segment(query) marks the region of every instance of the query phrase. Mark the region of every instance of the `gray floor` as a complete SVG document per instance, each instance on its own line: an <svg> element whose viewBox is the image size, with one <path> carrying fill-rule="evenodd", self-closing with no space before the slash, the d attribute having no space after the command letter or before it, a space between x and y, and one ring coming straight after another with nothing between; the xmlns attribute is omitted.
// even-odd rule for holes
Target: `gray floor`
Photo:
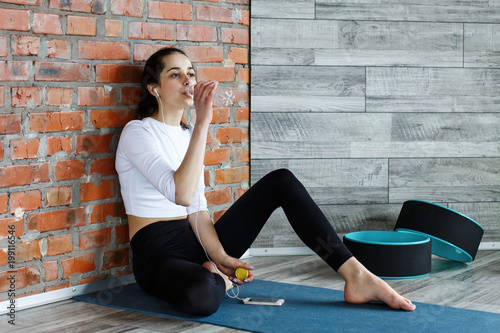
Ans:
<svg viewBox="0 0 500 333"><path fill-rule="evenodd" d="M5 315L0 322L0 332L72 332L135 332L241 332L239 331L215 326L115 309L68 300L16 312L16 326L8 325ZM431 275L416 279L386 280L390 285L413 301L422 302L500 313L500 251L480 251L474 262L467 264L459 263L433 257ZM255 257L245 260L255 267L254 274L260 279L342 290L344 281L316 256L287 256L285 257Z"/></svg>

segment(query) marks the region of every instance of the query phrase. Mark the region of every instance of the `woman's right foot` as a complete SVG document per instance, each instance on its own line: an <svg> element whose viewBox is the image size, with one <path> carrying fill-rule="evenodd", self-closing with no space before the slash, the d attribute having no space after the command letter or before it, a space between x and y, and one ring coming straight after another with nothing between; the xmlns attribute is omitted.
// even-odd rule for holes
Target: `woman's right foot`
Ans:
<svg viewBox="0 0 500 333"><path fill-rule="evenodd" d="M338 272L345 280L344 298L346 302L354 304L360 304L370 302L381 302L385 303L390 307L394 309L399 309L407 311L414 311L415 305L411 301L401 296L384 281L370 272L356 259L352 257L339 268Z"/></svg>

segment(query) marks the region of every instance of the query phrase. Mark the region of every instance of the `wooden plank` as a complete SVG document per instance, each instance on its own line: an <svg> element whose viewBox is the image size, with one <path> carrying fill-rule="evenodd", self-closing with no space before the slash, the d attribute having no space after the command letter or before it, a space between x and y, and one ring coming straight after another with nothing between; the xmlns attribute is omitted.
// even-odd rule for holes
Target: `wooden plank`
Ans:
<svg viewBox="0 0 500 333"><path fill-rule="evenodd" d="M464 67L500 67L500 24L465 24L464 27L465 31L464 50ZM500 13L500 8L498 10Z"/></svg>
<svg viewBox="0 0 500 333"><path fill-rule="evenodd" d="M262 113L256 112L252 114L251 123L252 130L251 149L253 159L270 158L337 158L350 157L350 144L354 141L374 141L385 142L390 141L391 115L387 114L372 114L356 113L350 114L338 113Z"/></svg>
<svg viewBox="0 0 500 333"><path fill-rule="evenodd" d="M411 199L417 199L435 202L475 202L500 201L500 175L497 170L500 163L500 158L459 158L455 159L389 159L389 203L402 202Z"/></svg>
<svg viewBox="0 0 500 333"><path fill-rule="evenodd" d="M355 204L378 203L387 203L388 197L388 162L384 159L298 159L276 160L253 160L251 162L251 184L255 184L260 179L268 173L274 170L283 168L291 170L308 190L315 202L322 205L327 204Z"/></svg>
<svg viewBox="0 0 500 333"><path fill-rule="evenodd" d="M280 112L284 111L291 112L305 111L324 112L332 111L349 112L365 112L365 72L364 68L340 67L279 66L252 66L252 111L271 112Z"/></svg>
<svg viewBox="0 0 500 333"><path fill-rule="evenodd" d="M413 66L431 66L454 67L463 65L463 24L453 23L393 22L316 20L276 19L254 19L252 23L252 48L314 49L315 65L342 66L400 65Z"/></svg>
<svg viewBox="0 0 500 333"><path fill-rule="evenodd" d="M314 49L275 48L261 48L251 47L251 57L253 66L260 65L314 65L315 59L314 53ZM252 79L255 77L252 75Z"/></svg>
<svg viewBox="0 0 500 333"><path fill-rule="evenodd" d="M485 0L473 1L439 0L441 1L418 0L416 1L400 0L396 1L392 0L316 0L316 14L317 19L373 20L398 21L452 22L491 22L495 23L500 21L500 11L494 2Z"/></svg>
<svg viewBox="0 0 500 333"><path fill-rule="evenodd" d="M323 113L262 113L254 112L251 119L252 132L251 149L253 159L316 158L379 158L402 157L500 157L498 146L500 139L500 113L451 113L444 117L439 114L425 113L401 113L397 114L383 113Z"/></svg>
<svg viewBox="0 0 500 333"><path fill-rule="evenodd" d="M280 18L282 19L287 18L310 19L315 19L315 0L275 0L271 1L265 0L252 0L251 5L251 15L252 19L257 18Z"/></svg>
<svg viewBox="0 0 500 333"><path fill-rule="evenodd" d="M366 106L367 112L500 112L500 97L498 93L500 89L500 69L458 68L377 68L369 67L366 73Z"/></svg>

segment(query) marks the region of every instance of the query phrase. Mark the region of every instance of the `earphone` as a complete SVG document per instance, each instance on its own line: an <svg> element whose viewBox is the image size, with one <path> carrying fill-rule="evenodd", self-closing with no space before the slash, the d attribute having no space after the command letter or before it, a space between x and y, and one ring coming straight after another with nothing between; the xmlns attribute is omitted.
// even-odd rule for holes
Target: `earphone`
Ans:
<svg viewBox="0 0 500 333"><path fill-rule="evenodd" d="M155 87L153 90L158 98L160 97L158 91L157 93L157 89Z"/></svg>

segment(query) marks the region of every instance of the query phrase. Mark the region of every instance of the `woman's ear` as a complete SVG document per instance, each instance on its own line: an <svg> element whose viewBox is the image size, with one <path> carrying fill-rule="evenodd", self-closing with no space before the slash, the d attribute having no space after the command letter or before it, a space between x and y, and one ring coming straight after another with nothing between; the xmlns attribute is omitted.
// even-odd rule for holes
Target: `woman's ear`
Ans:
<svg viewBox="0 0 500 333"><path fill-rule="evenodd" d="M157 86L155 85L148 85L147 87L149 92L154 96L157 97L159 97L159 92L158 94Z"/></svg>

